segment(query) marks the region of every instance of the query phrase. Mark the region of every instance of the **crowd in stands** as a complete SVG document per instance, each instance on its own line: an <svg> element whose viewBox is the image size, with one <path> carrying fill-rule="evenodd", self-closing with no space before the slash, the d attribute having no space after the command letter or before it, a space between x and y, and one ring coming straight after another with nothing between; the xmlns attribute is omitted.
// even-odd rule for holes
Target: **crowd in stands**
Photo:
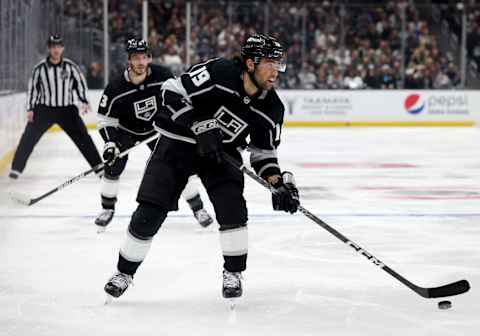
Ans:
<svg viewBox="0 0 480 336"><path fill-rule="evenodd" d="M447 24L448 30L449 33L454 34L456 40L461 42L462 26L462 17L463 11L465 11L467 19L466 46L468 59L470 64L474 64L474 69L477 77L480 77L480 3L474 0L463 1L463 6L458 7L458 3L443 4L439 6L441 17Z"/></svg>
<svg viewBox="0 0 480 336"><path fill-rule="evenodd" d="M310 43L306 48L310 51L300 68L297 78L291 78L293 87L299 84L301 88L334 89L346 88L351 89L365 88L376 89L393 89L402 87L408 89L444 89L456 87L460 81L457 66L440 53L436 37L430 30L431 24L428 20L428 16L422 17L418 9L413 4L405 4L405 29L407 33L402 57L402 42L400 33L402 29L402 2L386 2L383 6L348 5L342 14L342 7L325 5L320 8L309 8L308 34ZM402 59L404 59L404 78L402 78Z"/></svg>
<svg viewBox="0 0 480 336"><path fill-rule="evenodd" d="M192 14L190 46L190 65L214 57L232 57L238 54L240 44L250 34L267 30L281 41L287 48L287 72L280 77L279 88L296 89L393 89L397 88L416 89L446 89L458 87L460 83L459 71L454 62L443 54L438 44L437 37L432 31L432 23L426 14L411 1L385 1L367 6L351 1L345 3L329 1L304 2L294 1L235 2L229 1L192 1ZM186 69L186 8L184 0L151 1L149 5L149 42L155 62L169 66L177 74ZM117 72L125 66L123 47L126 39L141 34L141 0L109 0L109 9L111 53L113 72ZM102 14L101 1L83 0L81 5L68 6L71 15L79 15L79 10L101 29ZM477 19L475 28L476 38L480 40L480 26ZM406 41L402 43L401 34L402 26L406 29ZM402 7L405 3L405 24L402 25ZM480 47L475 47L469 52L480 55ZM91 69L98 72L100 65L96 64ZM71 0L66 0L73 4L78 2Z"/></svg>

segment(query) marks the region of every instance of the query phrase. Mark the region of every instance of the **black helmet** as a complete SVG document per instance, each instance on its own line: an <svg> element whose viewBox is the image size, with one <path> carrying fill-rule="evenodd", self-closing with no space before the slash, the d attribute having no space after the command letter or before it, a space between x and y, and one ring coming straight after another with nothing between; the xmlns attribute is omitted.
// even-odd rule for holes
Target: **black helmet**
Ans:
<svg viewBox="0 0 480 336"><path fill-rule="evenodd" d="M145 40L132 38L127 41L126 50L126 51L129 55L133 53L149 53L149 48L148 44Z"/></svg>
<svg viewBox="0 0 480 336"><path fill-rule="evenodd" d="M284 50L280 43L274 38L270 36L261 34L257 34L250 36L242 46L241 49L241 55L244 61L249 58L252 59L255 64L258 64L262 58L266 58L270 59L281 60L284 55Z"/></svg>
<svg viewBox="0 0 480 336"><path fill-rule="evenodd" d="M57 45L64 45L63 39L58 35L54 34L55 35L51 35L48 37L47 44L48 46Z"/></svg>

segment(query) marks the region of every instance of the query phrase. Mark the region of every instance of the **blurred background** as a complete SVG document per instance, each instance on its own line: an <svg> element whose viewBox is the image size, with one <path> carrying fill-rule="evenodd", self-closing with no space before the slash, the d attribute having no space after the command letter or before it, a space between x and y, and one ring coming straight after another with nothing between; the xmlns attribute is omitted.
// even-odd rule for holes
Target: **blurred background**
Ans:
<svg viewBox="0 0 480 336"><path fill-rule="evenodd" d="M299 108L292 105L306 102L301 109L316 114L326 112L347 114L354 110L371 116L377 113L370 107L358 107L353 90L382 90L388 97L377 98L377 91L373 100L390 101L386 106L396 106L401 119L404 110L412 114L432 99L450 110L430 109L429 114L468 114L468 124L472 124L470 115L476 108L463 109L458 113L458 107L470 106L476 98L467 99L461 92L478 89L480 85L480 4L473 0L458 1L369 1L365 0L335 1L263 1L110 0L0 0L0 136L0 154L16 145L19 135L25 124L24 95L33 66L46 55L46 39L51 34L60 34L65 40L65 55L79 64L91 90L101 90L112 76L122 71L126 65L125 41L132 37L144 37L151 45L154 62L168 66L177 75L192 64L214 57L231 57L237 54L240 46L247 36L255 32L273 34L283 43L287 51L287 72L279 77L278 85L290 113ZM390 98L389 91L402 90L425 90L425 95L406 96L397 94ZM327 106L318 97L330 97L326 103L339 102L336 91L347 104ZM446 90L458 93L432 97L432 92ZM372 100L367 95L356 98L362 103ZM291 90L302 90L302 97ZM351 120L347 115L344 120L348 126ZM388 111L381 107L382 117ZM92 111L98 108L93 100ZM329 92L316 90L338 90Z"/></svg>
<svg viewBox="0 0 480 336"><path fill-rule="evenodd" d="M46 54L45 39L54 32L63 36L66 43L66 55L81 65L91 89L102 88L108 77L125 67L124 43L130 37L145 37L151 45L155 62L167 65L177 74L192 64L213 57L230 57L238 52L240 43L252 32L265 32L277 36L288 49L288 71L279 84L282 89L449 89L479 88L480 38L480 5L473 1L288 1L266 1L102 0L1 0L0 15L0 92L24 90L33 65Z"/></svg>

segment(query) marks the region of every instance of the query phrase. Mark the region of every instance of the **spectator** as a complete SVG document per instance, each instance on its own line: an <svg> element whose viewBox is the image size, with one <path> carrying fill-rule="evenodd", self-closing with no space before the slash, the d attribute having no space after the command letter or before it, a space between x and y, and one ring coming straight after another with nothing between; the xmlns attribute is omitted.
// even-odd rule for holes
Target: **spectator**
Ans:
<svg viewBox="0 0 480 336"><path fill-rule="evenodd" d="M102 67L99 63L95 62L94 62L90 64L87 74L87 78L86 78L89 89L103 89L104 87L104 79L102 73Z"/></svg>
<svg viewBox="0 0 480 336"><path fill-rule="evenodd" d="M300 85L300 89L314 89L315 87L315 83L317 79L314 72L313 67L306 62L305 62L301 70L298 75L298 77Z"/></svg>
<svg viewBox="0 0 480 336"><path fill-rule="evenodd" d="M180 56L173 45L170 45L167 50L161 58L161 64L167 67L171 70L174 75L179 75L183 70L183 65L182 60Z"/></svg>
<svg viewBox="0 0 480 336"><path fill-rule="evenodd" d="M457 69L454 63L452 62L450 62L446 70L446 74L449 78L451 83L454 87L458 86L460 83L460 77Z"/></svg>
<svg viewBox="0 0 480 336"><path fill-rule="evenodd" d="M162 52L162 45L160 41L160 37L156 30L151 30L150 34L149 35L148 42L150 47L151 53L153 58L157 58L161 56Z"/></svg>
<svg viewBox="0 0 480 336"><path fill-rule="evenodd" d="M365 86L363 81L361 77L359 76L357 71L354 67L350 67L344 80L344 84L343 86L348 89L361 89Z"/></svg>
<svg viewBox="0 0 480 336"><path fill-rule="evenodd" d="M472 30L473 31L468 34L467 39L467 47L468 55L473 58L476 62L480 64L480 23L479 25L478 21Z"/></svg>
<svg viewBox="0 0 480 336"><path fill-rule="evenodd" d="M315 88L318 89L328 89L326 66L327 65L323 65L322 67L321 65L317 72L317 76L315 84Z"/></svg>
<svg viewBox="0 0 480 336"><path fill-rule="evenodd" d="M385 89L395 89L396 87L396 79L392 72L391 68L388 64L384 64L381 68L380 77L379 75L380 88Z"/></svg>
<svg viewBox="0 0 480 336"><path fill-rule="evenodd" d="M342 89L344 88L343 83L343 81L341 73L338 67L335 67L332 73L333 74L330 74L327 80L328 87L331 89Z"/></svg>
<svg viewBox="0 0 480 336"><path fill-rule="evenodd" d="M181 69L185 63L196 63L214 57L232 57L239 43L255 31L262 32L265 28L264 5L270 3L268 26L269 33L286 42L289 66L287 72L279 82L280 88L313 88L327 86L334 88L358 86L361 81L363 87L375 88L380 87L387 89L399 87L401 53L401 4L407 4L407 27L405 63L414 67L405 76L408 82L405 86L433 87L436 78L442 79L440 72L447 73L451 83L459 83L458 69L451 67L438 46L427 17L416 8L413 1L377 1L365 6L360 0L338 3L327 1L310 3L301 1L267 2L251 2L248 7L242 2L221 1L216 3L205 1L192 1L192 27L190 41L190 62L185 61L187 47L185 39L186 22L185 0L173 0L162 2L149 2L149 40L154 58L158 61L171 63L173 67ZM111 67L116 67L119 61L124 58L123 53L115 51L131 33L141 31L141 0L110 1L111 46ZM102 6L98 1L84 0L75 5L73 0L64 0L71 5L65 6L68 15L87 17L101 29ZM471 58L477 56L480 64L480 48L477 43L480 39L480 11L472 11L469 15L471 29L468 33L468 52ZM441 70L434 68L432 64L441 64ZM426 65L424 69L417 70L417 65Z"/></svg>
<svg viewBox="0 0 480 336"><path fill-rule="evenodd" d="M431 78L429 78L429 73L426 69L424 65L413 65L407 69L406 73L406 77L405 88L408 89L427 89L431 87L432 83Z"/></svg>
<svg viewBox="0 0 480 336"><path fill-rule="evenodd" d="M450 79L445 73L441 71L439 67L437 67L436 70L436 74L434 75L433 88L436 89L450 89L452 86Z"/></svg>
<svg viewBox="0 0 480 336"><path fill-rule="evenodd" d="M367 88L372 89L380 89L380 78L376 68L372 63L368 68L367 73L365 79L365 84Z"/></svg>

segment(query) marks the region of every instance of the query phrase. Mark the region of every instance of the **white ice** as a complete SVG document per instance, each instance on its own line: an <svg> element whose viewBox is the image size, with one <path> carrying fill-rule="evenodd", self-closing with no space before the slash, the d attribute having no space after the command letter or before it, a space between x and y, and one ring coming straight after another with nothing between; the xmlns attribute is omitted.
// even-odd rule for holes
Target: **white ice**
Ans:
<svg viewBox="0 0 480 336"><path fill-rule="evenodd" d="M64 133L48 133L37 146L21 179L11 186L4 174L0 178L0 335L273 335L413 335L478 335L480 328L480 130L471 128L393 129L285 129L279 154L283 169L294 171L299 185L304 206L398 272L420 286L436 286L466 278L472 285L471 292L450 298L454 306L449 310L438 310L438 300L422 298L301 214L291 215L272 212L269 193L247 178L245 195L248 202L250 245L244 297L232 313L220 294L222 262L216 226L201 230L184 201L180 201L180 211L172 213L155 239L150 253L135 277L135 285L111 305L104 306L103 286L115 269L118 251L131 215L136 206L135 197L149 150L143 148L132 154L122 179L116 217L104 234L97 234L93 220L100 209L99 180L91 175L30 207L14 204L5 194L9 187L36 197L89 167ZM100 149L101 141L97 134L92 133ZM207 209L212 212L212 205L207 200Z"/></svg>

